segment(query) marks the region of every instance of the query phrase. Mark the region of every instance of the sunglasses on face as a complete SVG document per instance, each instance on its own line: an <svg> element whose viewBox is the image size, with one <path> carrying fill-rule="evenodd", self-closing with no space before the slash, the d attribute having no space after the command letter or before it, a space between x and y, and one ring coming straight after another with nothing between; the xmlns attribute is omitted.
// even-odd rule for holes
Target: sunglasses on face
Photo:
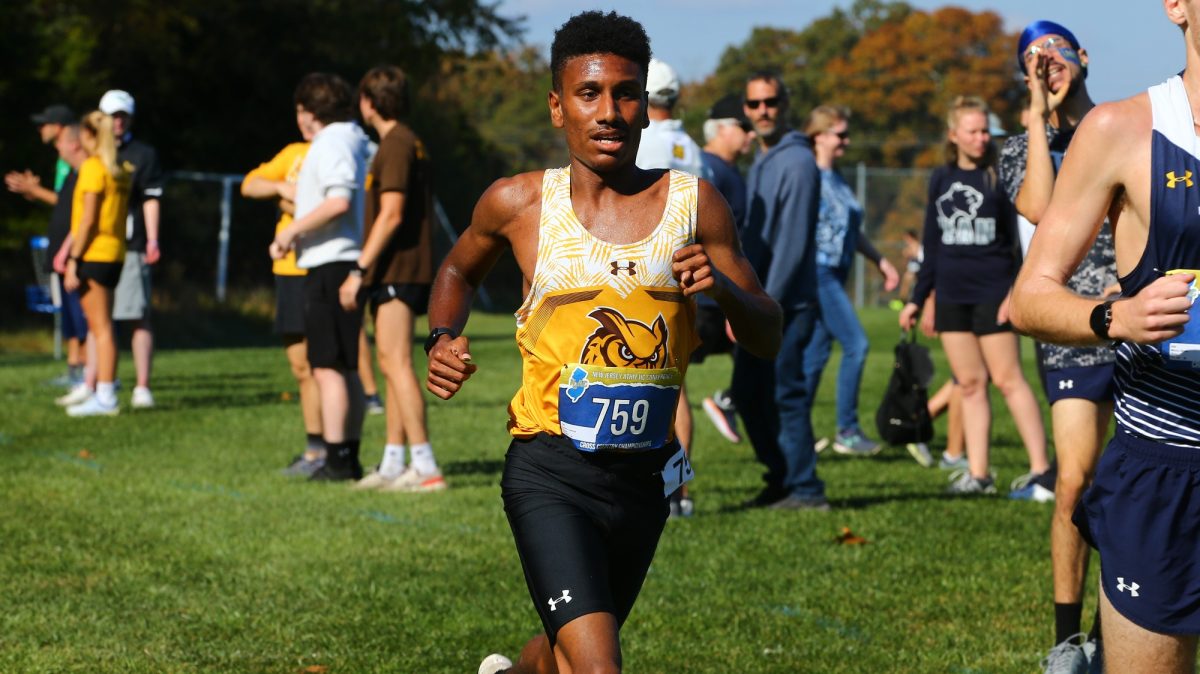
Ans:
<svg viewBox="0 0 1200 674"><path fill-rule="evenodd" d="M848 131L849 130L845 130L840 132L827 131L825 132L834 135L840 140L844 140L848 139L850 135Z"/></svg>
<svg viewBox="0 0 1200 674"><path fill-rule="evenodd" d="M1028 63L1035 59L1039 54L1046 53L1047 55L1052 51L1056 52L1071 60L1075 57L1075 50L1065 38L1049 37L1042 44L1030 46L1024 53L1024 61Z"/></svg>
<svg viewBox="0 0 1200 674"><path fill-rule="evenodd" d="M781 101L780 97L776 96L763 99L745 99L745 106L750 109L758 109L761 105L765 105L768 108L774 109L778 107Z"/></svg>

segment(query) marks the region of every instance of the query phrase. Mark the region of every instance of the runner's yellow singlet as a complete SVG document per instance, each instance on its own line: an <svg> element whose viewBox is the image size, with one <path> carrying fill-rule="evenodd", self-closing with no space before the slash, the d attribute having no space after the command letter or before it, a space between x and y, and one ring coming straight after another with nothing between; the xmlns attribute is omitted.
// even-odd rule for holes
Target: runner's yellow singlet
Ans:
<svg viewBox="0 0 1200 674"><path fill-rule="evenodd" d="M615 244L593 237L578 220L571 205L569 168L546 170L543 179L536 268L528 296L518 311L516 339L523 359L523 384L510 404L510 433L517 437L529 437L541 431L569 437L580 451L656 449L672 439L675 406L691 352L699 342L695 329L695 303L683 295L671 271L673 253L695 242L698 179L680 171L670 171L667 201L660 223L647 238L631 244Z"/></svg>

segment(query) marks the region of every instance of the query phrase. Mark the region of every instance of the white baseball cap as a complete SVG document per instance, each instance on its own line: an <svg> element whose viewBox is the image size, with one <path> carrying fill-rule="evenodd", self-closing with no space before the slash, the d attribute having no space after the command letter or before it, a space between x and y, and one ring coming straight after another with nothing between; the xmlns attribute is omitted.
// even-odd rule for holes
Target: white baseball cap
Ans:
<svg viewBox="0 0 1200 674"><path fill-rule="evenodd" d="M135 102L133 97L127 92L123 90L108 90L101 98L99 104L100 111L110 115L123 112L129 115L134 115L135 109Z"/></svg>
<svg viewBox="0 0 1200 674"><path fill-rule="evenodd" d="M676 71L669 65L659 60L652 58L649 63L646 86L650 102L659 105L670 105L679 96L680 84Z"/></svg>

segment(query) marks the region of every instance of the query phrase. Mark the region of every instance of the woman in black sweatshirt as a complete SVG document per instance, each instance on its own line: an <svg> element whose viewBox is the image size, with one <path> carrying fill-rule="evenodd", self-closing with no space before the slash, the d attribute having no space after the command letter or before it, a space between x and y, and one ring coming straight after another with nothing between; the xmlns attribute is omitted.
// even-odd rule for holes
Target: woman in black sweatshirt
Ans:
<svg viewBox="0 0 1200 674"><path fill-rule="evenodd" d="M962 388L964 421L969 471L952 477L951 493L995 493L994 478L989 469L989 444L991 413L988 395L988 379L1002 392L1029 455L1031 476L1048 470L1045 433L1037 400L1022 373L1017 338L1008 319L1009 292L1017 270L1015 250L1015 211L997 181L995 149L990 140L987 105L977 97L957 97L948 114L947 163L932 172L923 236L924 258L911 299L901 312L899 322L903 329L912 329L918 312L932 292L934 299L934 321L955 378Z"/></svg>

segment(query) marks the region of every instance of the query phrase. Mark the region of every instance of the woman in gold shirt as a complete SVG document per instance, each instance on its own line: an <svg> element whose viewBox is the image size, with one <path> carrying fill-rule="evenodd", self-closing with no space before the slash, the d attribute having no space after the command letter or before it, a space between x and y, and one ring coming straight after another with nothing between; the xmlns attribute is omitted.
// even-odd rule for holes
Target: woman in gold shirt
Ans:
<svg viewBox="0 0 1200 674"><path fill-rule="evenodd" d="M113 290L118 282L125 254L125 225L130 184L129 171L118 163L111 116L95 110L81 120L80 139L89 156L81 166L73 197L70 251L64 281L67 291L78 290L89 331L94 336L96 347L97 383L95 393L85 401L67 408L69 416L116 415L119 411L113 385L117 359L112 320Z"/></svg>

